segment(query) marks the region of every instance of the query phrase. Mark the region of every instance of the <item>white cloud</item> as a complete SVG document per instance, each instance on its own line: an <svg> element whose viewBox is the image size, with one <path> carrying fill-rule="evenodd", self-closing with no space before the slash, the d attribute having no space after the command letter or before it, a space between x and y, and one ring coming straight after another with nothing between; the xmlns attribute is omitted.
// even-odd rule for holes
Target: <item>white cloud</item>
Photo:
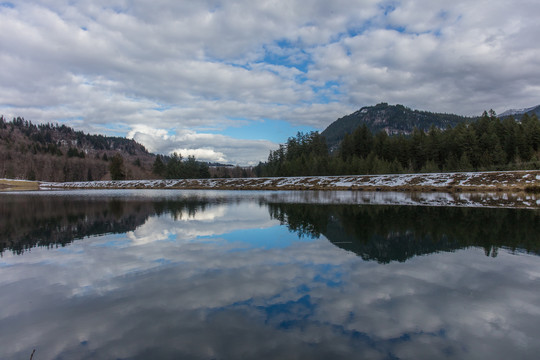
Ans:
<svg viewBox="0 0 540 360"><path fill-rule="evenodd" d="M221 152L217 152L212 149L208 148L201 148L193 149L179 148L173 150L173 153L177 153L183 155L181 156L187 157L192 156L198 159L204 159L209 161L218 162L227 162L225 155Z"/></svg>
<svg viewBox="0 0 540 360"><path fill-rule="evenodd" d="M250 165L256 165L258 161L254 161L254 159L263 159L268 156L269 151L276 148L278 144L263 140L241 140L218 134L202 133L189 130L179 130L171 134L170 132L164 129L155 129L149 126L144 126L138 125L128 133L128 137L146 145L149 151L167 154L178 153L184 157L193 156L200 160L206 161Z"/></svg>
<svg viewBox="0 0 540 360"><path fill-rule="evenodd" d="M528 82L539 73L540 67L529 59L531 55L540 53L539 49L533 45L532 33L521 33L518 19L526 15L523 8L515 9L515 5L486 6L486 8L467 3L444 6L434 2L427 3L410 1L395 9L385 20L394 28L378 28L370 29L354 37L343 38L340 42L318 47L314 53L317 60L312 70L315 77L325 80L339 79L351 101L387 101L391 103L399 102L416 108L473 115L489 107L504 109L515 102L537 104L538 93L528 93L521 85ZM529 37L528 43L521 40L522 47L516 49L513 39L518 34ZM504 7L507 12L506 16L490 9Z"/></svg>

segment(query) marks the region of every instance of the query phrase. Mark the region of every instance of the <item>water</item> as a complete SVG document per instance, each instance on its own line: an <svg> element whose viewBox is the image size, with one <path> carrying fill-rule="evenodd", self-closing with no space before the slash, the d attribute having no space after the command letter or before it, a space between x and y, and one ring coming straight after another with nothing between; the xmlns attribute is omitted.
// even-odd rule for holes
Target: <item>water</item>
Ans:
<svg viewBox="0 0 540 360"><path fill-rule="evenodd" d="M435 359L536 359L540 350L540 216L539 210L356 204L360 202L381 203L380 195L358 193L165 191L80 191L0 194L0 359L29 359L35 348L34 359Z"/></svg>

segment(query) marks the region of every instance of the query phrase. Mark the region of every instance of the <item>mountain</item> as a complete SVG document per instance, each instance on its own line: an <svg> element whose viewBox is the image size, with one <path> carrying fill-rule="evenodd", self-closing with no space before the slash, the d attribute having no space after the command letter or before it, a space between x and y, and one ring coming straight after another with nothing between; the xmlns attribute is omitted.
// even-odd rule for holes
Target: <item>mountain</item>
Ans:
<svg viewBox="0 0 540 360"><path fill-rule="evenodd" d="M127 138L86 134L63 125L43 124L36 125L29 121L19 117L7 122L4 117L0 117L0 178L12 178L48 181L67 181L100 180L110 179L110 165L113 158L121 157L120 166L123 173L127 179L142 179L155 178L152 174L152 166L156 156L148 152L143 145Z"/></svg>
<svg viewBox="0 0 540 360"><path fill-rule="evenodd" d="M503 118L512 116L518 120L525 114L531 116L535 114L540 117L540 105L539 105L528 108L522 109L512 109L502 112L504 113L499 114L499 118Z"/></svg>
<svg viewBox="0 0 540 360"><path fill-rule="evenodd" d="M427 131L432 126L442 129L455 126L460 122L472 120L470 118L452 114L433 113L425 111L413 110L402 105L389 105L386 103L381 103L374 106L364 107L357 111L349 115L343 117L335 121L326 128L321 134L326 139L329 149L335 150L347 133L352 133L359 125L366 124L370 131L374 134L382 130L386 131L389 135L400 134L410 134L415 127Z"/></svg>

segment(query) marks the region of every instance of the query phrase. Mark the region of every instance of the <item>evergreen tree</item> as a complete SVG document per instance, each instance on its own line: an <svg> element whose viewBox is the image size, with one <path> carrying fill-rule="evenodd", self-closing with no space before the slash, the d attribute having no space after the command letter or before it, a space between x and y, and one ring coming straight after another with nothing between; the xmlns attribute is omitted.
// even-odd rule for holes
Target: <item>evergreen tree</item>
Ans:
<svg viewBox="0 0 540 360"><path fill-rule="evenodd" d="M352 138L354 153L357 157L363 158L367 157L371 151L373 146L373 136L371 132L368 128L366 124L362 124L361 126L357 128L353 134Z"/></svg>
<svg viewBox="0 0 540 360"><path fill-rule="evenodd" d="M166 178L171 179L179 179L184 178L184 172L181 154L174 152L173 154L167 163L166 168Z"/></svg>
<svg viewBox="0 0 540 360"><path fill-rule="evenodd" d="M124 161L122 156L120 153L116 153L111 159L109 166L109 170L111 175L111 179L114 180L124 180L126 177L124 166Z"/></svg>
<svg viewBox="0 0 540 360"><path fill-rule="evenodd" d="M183 165L184 172L182 177L185 178L197 178L199 175L199 167L194 156L188 156L188 157L184 164Z"/></svg>
<svg viewBox="0 0 540 360"><path fill-rule="evenodd" d="M417 128L415 128L411 137L410 142L411 159L414 171L416 172L421 170L427 160L427 139L424 131Z"/></svg>
<svg viewBox="0 0 540 360"><path fill-rule="evenodd" d="M501 144L506 154L506 163L512 162L515 158L517 154L517 146L516 133L517 123L513 118L509 117L504 119L501 123L499 127L499 136L501 139Z"/></svg>
<svg viewBox="0 0 540 360"><path fill-rule="evenodd" d="M210 178L210 176L209 167L207 163L200 163L199 168L199 175L198 177L202 179L206 178Z"/></svg>
<svg viewBox="0 0 540 360"><path fill-rule="evenodd" d="M158 154L155 159L152 168L152 172L156 175L160 177L164 177L166 173L167 169L163 161L162 156Z"/></svg>
<svg viewBox="0 0 540 360"><path fill-rule="evenodd" d="M536 114L530 117L525 114L522 118L522 122L523 128L528 146L531 147L533 152L537 152L540 148L540 122Z"/></svg>

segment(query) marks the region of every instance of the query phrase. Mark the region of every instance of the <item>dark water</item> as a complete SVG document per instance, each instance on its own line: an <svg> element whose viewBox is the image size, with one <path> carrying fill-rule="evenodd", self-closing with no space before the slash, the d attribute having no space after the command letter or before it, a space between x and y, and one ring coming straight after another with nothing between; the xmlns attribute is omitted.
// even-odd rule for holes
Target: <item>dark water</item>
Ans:
<svg viewBox="0 0 540 360"><path fill-rule="evenodd" d="M28 359L35 348L34 359L480 359L537 359L540 349L540 210L354 204L349 193L330 196L313 193L277 192L157 191L75 191L0 195L0 359Z"/></svg>

